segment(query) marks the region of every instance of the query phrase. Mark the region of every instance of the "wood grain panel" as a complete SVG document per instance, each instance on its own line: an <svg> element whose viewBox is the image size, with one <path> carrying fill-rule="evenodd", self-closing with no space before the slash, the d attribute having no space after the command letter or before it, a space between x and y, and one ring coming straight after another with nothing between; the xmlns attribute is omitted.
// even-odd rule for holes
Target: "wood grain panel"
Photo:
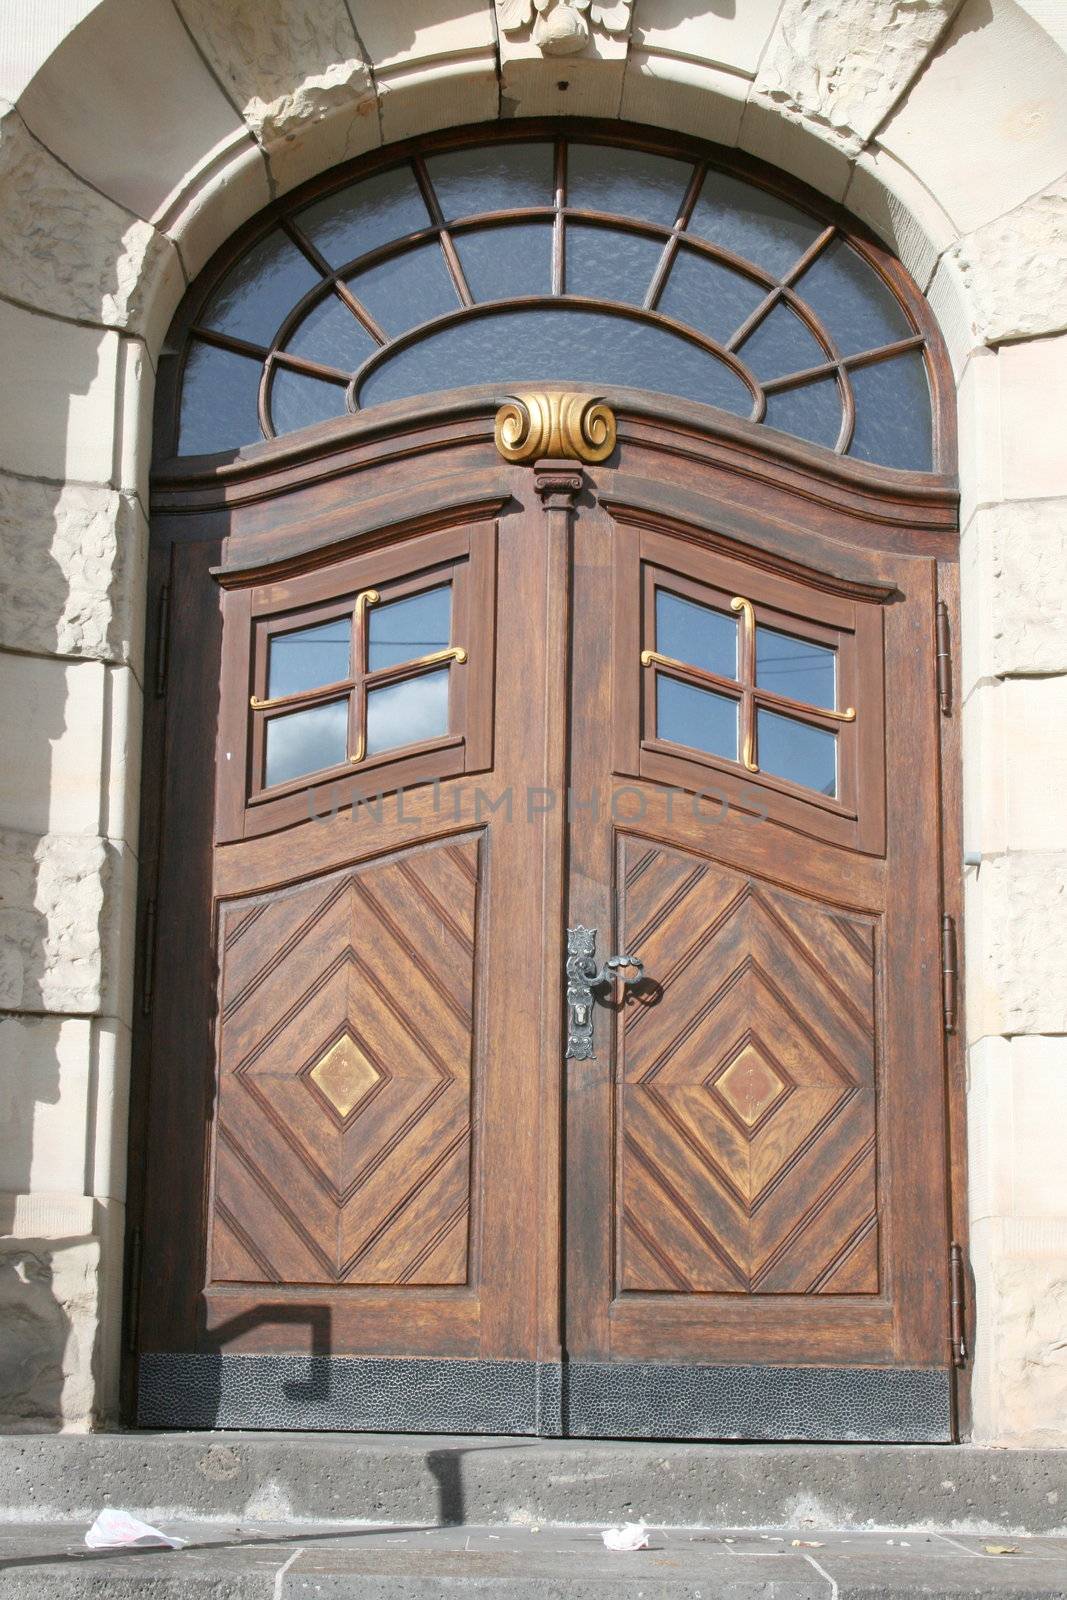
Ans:
<svg viewBox="0 0 1067 1600"><path fill-rule="evenodd" d="M660 986L654 1004L632 1002L623 1014L618 1089L619 1155L617 1189L621 1290L749 1294L877 1294L879 1287L877 1236L874 932L871 920L802 900L754 876L639 838L624 836L618 845L623 947L641 957Z"/></svg>
<svg viewBox="0 0 1067 1600"><path fill-rule="evenodd" d="M468 836L406 850L292 890L221 907L219 935L221 958L217 1126L210 1282L239 1282L371 1285L459 1285L467 1283L470 1208L473 1021L480 841Z"/></svg>

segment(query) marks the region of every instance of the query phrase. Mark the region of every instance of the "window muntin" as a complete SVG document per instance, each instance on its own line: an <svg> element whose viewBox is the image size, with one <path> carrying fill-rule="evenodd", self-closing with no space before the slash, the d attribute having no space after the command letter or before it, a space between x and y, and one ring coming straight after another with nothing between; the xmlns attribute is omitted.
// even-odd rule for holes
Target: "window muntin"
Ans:
<svg viewBox="0 0 1067 1600"><path fill-rule="evenodd" d="M722 594L674 575L655 573L652 580L651 641L641 652L641 667L655 675L652 721L647 737L735 764L835 800L840 794L840 731L855 722L856 710L839 704L839 641L832 632L814 623L797 630L745 596Z"/></svg>
<svg viewBox="0 0 1067 1600"><path fill-rule="evenodd" d="M180 411L180 454L226 449L395 399L477 383L586 382L648 388L701 401L867 462L927 471L933 463L931 398L921 310L905 306L874 264L838 227L744 176L722 171L702 159L541 135L414 156L309 203L296 197L207 297L190 330Z"/></svg>

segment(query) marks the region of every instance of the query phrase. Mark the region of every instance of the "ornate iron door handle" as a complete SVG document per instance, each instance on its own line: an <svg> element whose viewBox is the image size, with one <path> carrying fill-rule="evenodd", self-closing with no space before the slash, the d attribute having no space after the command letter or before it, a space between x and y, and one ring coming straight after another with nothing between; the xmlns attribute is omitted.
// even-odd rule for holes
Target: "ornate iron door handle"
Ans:
<svg viewBox="0 0 1067 1600"><path fill-rule="evenodd" d="M634 969L631 976L622 977L623 987L633 987L642 981L643 963L635 957L625 954L610 957L598 972L595 958L596 930L579 926L567 930L566 993L568 1013L568 1031L565 1059L593 1059L593 1010L594 990L613 985L616 975L621 975L628 968Z"/></svg>

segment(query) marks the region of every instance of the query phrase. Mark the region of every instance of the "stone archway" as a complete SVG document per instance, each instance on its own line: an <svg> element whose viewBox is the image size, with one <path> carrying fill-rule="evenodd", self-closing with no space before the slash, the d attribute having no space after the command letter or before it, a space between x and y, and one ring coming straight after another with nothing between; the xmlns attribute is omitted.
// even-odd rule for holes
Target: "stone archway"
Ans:
<svg viewBox="0 0 1067 1600"><path fill-rule="evenodd" d="M1062 725L1067 652L1061 628L1067 476L1047 419L1067 387L1064 203L1066 44L1041 0L970 0L904 9L881 0L850 8L758 5L730 18L672 0L641 0L628 32L596 30L582 54L546 58L525 31L498 27L493 6L462 0L393 6L356 26L343 0L315 0L295 34L281 6L72 1L52 30L16 20L0 146L0 321L8 363L0 489L5 597L0 607L10 780L4 792L3 1031L14 1089L1 1170L6 1304L62 1298L69 1323L51 1410L73 1427L112 1416L120 1300L127 1042L135 932L132 921L141 668L142 563L154 360L185 281L247 216L306 176L373 145L455 122L537 113L619 115L742 146L841 200L891 244L930 296L952 350L960 391L964 633L960 671L966 804L967 884L972 1250L977 1286L975 1436L1000 1442L1059 1443L1067 1373L1055 1339L1067 1292L1067 1211L1048 1134L1067 1089L1064 941L1048 935L1064 904L1067 858L1055 728ZM42 1407L22 1406L15 1372L2 1375L5 1413L47 1426ZM30 1248L52 1276L20 1273L16 1260Z"/></svg>

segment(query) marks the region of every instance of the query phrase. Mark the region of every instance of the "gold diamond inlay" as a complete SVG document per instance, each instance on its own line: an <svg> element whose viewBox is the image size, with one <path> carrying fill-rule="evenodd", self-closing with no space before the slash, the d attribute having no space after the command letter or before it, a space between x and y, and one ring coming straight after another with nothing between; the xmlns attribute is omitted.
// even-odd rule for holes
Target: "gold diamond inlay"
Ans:
<svg viewBox="0 0 1067 1600"><path fill-rule="evenodd" d="M779 1075L749 1042L715 1081L714 1088L727 1105L747 1127L752 1128L767 1109L787 1087Z"/></svg>
<svg viewBox="0 0 1067 1600"><path fill-rule="evenodd" d="M360 1102L381 1079L381 1075L365 1056L350 1034L346 1033L329 1048L311 1069L308 1075L342 1119L346 1119Z"/></svg>

